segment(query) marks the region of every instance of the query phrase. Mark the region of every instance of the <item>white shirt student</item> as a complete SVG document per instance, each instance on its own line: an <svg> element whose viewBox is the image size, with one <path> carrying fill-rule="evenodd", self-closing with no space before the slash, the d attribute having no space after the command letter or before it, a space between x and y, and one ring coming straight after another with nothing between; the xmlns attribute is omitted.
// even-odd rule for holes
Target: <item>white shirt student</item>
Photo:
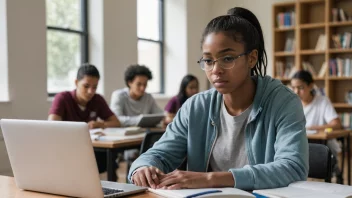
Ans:
<svg viewBox="0 0 352 198"><path fill-rule="evenodd" d="M303 70L297 72L293 77L291 81L291 86L293 90L301 99L306 119L306 128L310 130L322 130L328 128L337 129L341 129L342 125L338 115L332 104L329 99L325 96L319 95L315 93L314 87L314 82L312 76L309 72ZM328 141L328 146L335 157L341 150L340 146L336 140L337 139L333 139Z"/></svg>

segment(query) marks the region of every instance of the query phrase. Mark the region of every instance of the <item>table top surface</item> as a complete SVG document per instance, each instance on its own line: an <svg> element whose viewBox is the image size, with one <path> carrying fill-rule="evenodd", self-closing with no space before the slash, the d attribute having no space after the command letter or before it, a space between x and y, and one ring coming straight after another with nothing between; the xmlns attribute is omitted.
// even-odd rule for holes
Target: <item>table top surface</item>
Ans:
<svg viewBox="0 0 352 198"><path fill-rule="evenodd" d="M347 137L351 132L352 134L352 130L334 130L331 132L325 132L322 130L314 134L307 134L308 139L323 140L327 140L337 138L343 137Z"/></svg>
<svg viewBox="0 0 352 198"><path fill-rule="evenodd" d="M66 196L64 196L54 195L29 191L23 190L16 187L15 181L13 177L1 176L0 177L0 197L3 198L62 198ZM147 191L147 192L135 194L136 195L130 195L127 197L136 198L162 198L162 196L157 195L153 193Z"/></svg>

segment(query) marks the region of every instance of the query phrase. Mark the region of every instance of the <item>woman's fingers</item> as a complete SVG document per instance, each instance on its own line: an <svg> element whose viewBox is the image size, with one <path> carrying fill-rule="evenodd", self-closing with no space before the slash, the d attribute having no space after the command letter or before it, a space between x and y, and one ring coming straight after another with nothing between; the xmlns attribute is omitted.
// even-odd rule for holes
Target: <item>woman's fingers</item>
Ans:
<svg viewBox="0 0 352 198"><path fill-rule="evenodd" d="M147 169L145 172L145 175L148 183L148 187L149 185L150 187L155 189L155 185L153 177L154 174L152 170L151 169Z"/></svg>
<svg viewBox="0 0 352 198"><path fill-rule="evenodd" d="M160 184L156 187L159 188L161 188L166 186L166 187L177 183L180 181L178 181L179 179L178 178L173 176L168 176L170 177L166 177L160 180Z"/></svg>
<svg viewBox="0 0 352 198"><path fill-rule="evenodd" d="M151 172L151 177L154 182L156 188L156 185L159 185L160 182L159 177L160 176L163 174L159 169L153 168L152 170L151 168L150 174Z"/></svg>
<svg viewBox="0 0 352 198"><path fill-rule="evenodd" d="M147 185L147 180L145 174L141 173L143 174L139 174L139 178L140 180L141 186L145 187L149 187L148 183Z"/></svg>

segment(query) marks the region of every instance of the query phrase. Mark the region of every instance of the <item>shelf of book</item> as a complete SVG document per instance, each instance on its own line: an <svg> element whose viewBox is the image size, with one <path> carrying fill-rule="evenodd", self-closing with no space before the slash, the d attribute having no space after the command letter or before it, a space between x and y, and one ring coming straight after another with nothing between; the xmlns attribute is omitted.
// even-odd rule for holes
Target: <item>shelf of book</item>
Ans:
<svg viewBox="0 0 352 198"><path fill-rule="evenodd" d="M314 23L310 24L301 24L300 27L302 29L308 29L321 28L325 28L325 25L327 24L323 23Z"/></svg>
<svg viewBox="0 0 352 198"><path fill-rule="evenodd" d="M327 52L332 53L352 53L352 49L346 48L348 49L329 49L329 51Z"/></svg>
<svg viewBox="0 0 352 198"><path fill-rule="evenodd" d="M287 56L295 56L295 52L288 52L285 51L281 52L275 52L274 55L278 57Z"/></svg>
<svg viewBox="0 0 352 198"><path fill-rule="evenodd" d="M293 26L289 26L291 27L283 27L275 28L275 32L279 32L294 31L295 29L295 27Z"/></svg>
<svg viewBox="0 0 352 198"><path fill-rule="evenodd" d="M336 108L346 108L351 109L352 107L352 105L347 103L333 103L333 106Z"/></svg>
<svg viewBox="0 0 352 198"><path fill-rule="evenodd" d="M303 3L323 3L326 1L324 0L301 0L298 2Z"/></svg>
<svg viewBox="0 0 352 198"><path fill-rule="evenodd" d="M273 24L277 24L273 28L273 59L274 63L273 72L273 76L279 77L285 84L290 81L290 78L278 76L290 76L296 71L305 69L314 74L314 79L318 87L325 89L325 93L340 112L352 112L352 105L346 103L345 95L349 92L352 92L352 0L294 0L289 2L273 4ZM294 12L294 15L290 15L295 23L287 29L280 30L278 20L279 13ZM294 53L286 49L287 43L293 45ZM281 62L282 67L277 66Z"/></svg>
<svg viewBox="0 0 352 198"><path fill-rule="evenodd" d="M330 22L329 25L331 27L347 26L352 26L352 21L339 21L337 22Z"/></svg>
<svg viewBox="0 0 352 198"><path fill-rule="evenodd" d="M314 55L325 54L325 51L321 50L310 49L306 50L301 50L300 53L302 55Z"/></svg>
<svg viewBox="0 0 352 198"><path fill-rule="evenodd" d="M343 77L333 76L329 76L328 78L329 80L340 81L352 80L352 77L345 77L341 76Z"/></svg>

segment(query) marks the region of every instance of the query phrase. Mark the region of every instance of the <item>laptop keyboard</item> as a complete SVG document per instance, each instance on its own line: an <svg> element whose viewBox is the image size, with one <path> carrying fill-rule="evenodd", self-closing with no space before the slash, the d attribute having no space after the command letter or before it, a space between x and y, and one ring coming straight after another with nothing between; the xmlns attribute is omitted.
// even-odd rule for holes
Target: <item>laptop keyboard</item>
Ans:
<svg viewBox="0 0 352 198"><path fill-rule="evenodd" d="M108 188L102 188L104 195L104 197L110 197L109 195L111 195L119 193L124 192L123 190ZM114 196L110 196L112 197Z"/></svg>

